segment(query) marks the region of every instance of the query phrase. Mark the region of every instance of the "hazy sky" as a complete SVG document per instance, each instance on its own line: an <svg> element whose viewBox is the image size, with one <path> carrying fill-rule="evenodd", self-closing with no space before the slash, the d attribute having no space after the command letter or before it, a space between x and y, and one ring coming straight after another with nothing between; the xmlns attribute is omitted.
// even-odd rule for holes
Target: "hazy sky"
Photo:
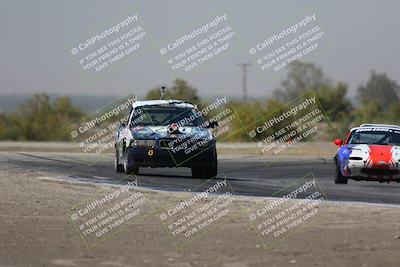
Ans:
<svg viewBox="0 0 400 267"><path fill-rule="evenodd" d="M370 70L385 72L393 79L400 83L400 61L398 57L398 47L400 43L400 32L398 18L400 7L400 1L307 1L148 1L71 0L65 1L43 0L30 1L2 0L0 11L1 39L0 92L6 94L15 93L19 94L41 92L65 94L123 94L129 91L141 95L152 87L164 84L170 84L174 78L183 78L199 89L201 95L241 95L241 70L235 65L242 62L252 62L248 75L248 90L250 96L260 96L269 94L278 86L281 79L271 79L258 69L248 51L251 46L267 37L267 33L279 29L279 25L290 26L289 22L306 8L314 10L325 31L329 36L331 47L319 55L306 60L320 65L326 75L336 81L344 81L348 83L352 95L360 83L364 83L368 78ZM117 63L91 83L84 80L81 67L73 58L70 51L70 46L78 43L95 33L114 25L113 21L123 18L126 10L134 6L148 39L137 55ZM229 23L236 35L231 46L226 54L219 56L199 67L198 71L186 73L172 71L159 51L160 48L182 35L207 22L214 17L225 13L229 16Z"/></svg>

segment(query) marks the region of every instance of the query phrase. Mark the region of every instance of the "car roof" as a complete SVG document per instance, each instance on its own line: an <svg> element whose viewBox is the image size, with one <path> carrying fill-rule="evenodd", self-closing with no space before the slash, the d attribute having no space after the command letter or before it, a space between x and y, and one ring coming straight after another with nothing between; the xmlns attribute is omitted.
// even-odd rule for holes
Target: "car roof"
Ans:
<svg viewBox="0 0 400 267"><path fill-rule="evenodd" d="M172 99L170 100L153 100L137 101L132 104L132 108L134 108L144 106L164 105L169 105L178 107L195 108L197 107L191 103L179 100L176 100Z"/></svg>
<svg viewBox="0 0 400 267"><path fill-rule="evenodd" d="M396 125L381 124L377 124L365 123L367 124L361 124L359 127L355 127L350 130L350 132L351 132L358 129L363 128L385 128L399 130L400 128L400 126Z"/></svg>

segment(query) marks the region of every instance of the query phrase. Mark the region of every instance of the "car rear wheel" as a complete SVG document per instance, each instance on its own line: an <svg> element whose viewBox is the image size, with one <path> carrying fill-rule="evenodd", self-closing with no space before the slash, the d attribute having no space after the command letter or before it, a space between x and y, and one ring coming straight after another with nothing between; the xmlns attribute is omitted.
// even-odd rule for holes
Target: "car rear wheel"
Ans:
<svg viewBox="0 0 400 267"><path fill-rule="evenodd" d="M335 180L335 184L347 184L348 182L348 178L342 175L341 170L340 172L340 168L338 164L336 164L336 171Z"/></svg>
<svg viewBox="0 0 400 267"><path fill-rule="evenodd" d="M114 163L115 167L115 171L118 173L124 172L124 165L119 162L119 154L118 149L116 149L115 154L115 158Z"/></svg>
<svg viewBox="0 0 400 267"><path fill-rule="evenodd" d="M201 167L192 167L192 177L195 178L209 179L214 177L218 174L217 173L214 166L203 166Z"/></svg>
<svg viewBox="0 0 400 267"><path fill-rule="evenodd" d="M209 165L207 165L199 167L192 167L192 177L195 178L202 178L209 179L214 177L217 175L218 167L218 163L216 150L215 147L212 153L213 156L212 157Z"/></svg>
<svg viewBox="0 0 400 267"><path fill-rule="evenodd" d="M204 167L192 167L191 170L193 179L194 178L202 178L203 174L203 170L202 168Z"/></svg>
<svg viewBox="0 0 400 267"><path fill-rule="evenodd" d="M139 170L139 167L134 165L134 163L132 160L131 153L132 153L130 148L128 148L125 150L124 159L124 165L123 163L124 168L124 172L127 174L138 174Z"/></svg>

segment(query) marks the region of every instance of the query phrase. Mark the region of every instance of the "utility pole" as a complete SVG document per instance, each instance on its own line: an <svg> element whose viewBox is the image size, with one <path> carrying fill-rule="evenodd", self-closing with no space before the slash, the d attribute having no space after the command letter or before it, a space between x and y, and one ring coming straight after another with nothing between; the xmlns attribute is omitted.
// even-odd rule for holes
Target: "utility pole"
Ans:
<svg viewBox="0 0 400 267"><path fill-rule="evenodd" d="M251 65L250 63L241 63L236 65L242 68L242 87L243 101L246 102L247 100L247 67Z"/></svg>

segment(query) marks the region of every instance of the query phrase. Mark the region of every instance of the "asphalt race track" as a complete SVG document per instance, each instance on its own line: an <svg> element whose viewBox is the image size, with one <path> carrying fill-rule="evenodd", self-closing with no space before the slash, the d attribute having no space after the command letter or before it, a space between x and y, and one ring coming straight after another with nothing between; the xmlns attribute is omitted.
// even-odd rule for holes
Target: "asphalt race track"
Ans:
<svg viewBox="0 0 400 267"><path fill-rule="evenodd" d="M248 157L242 158L238 157L228 158L219 156L219 173L223 174L237 195L264 196L272 196L288 185L292 182L311 173L317 180L324 192L328 200L341 201L350 201L376 203L400 204L400 184L396 183L359 182L350 180L348 185L337 185L333 183L334 167L332 158L284 158L273 161L269 159L257 157ZM33 177L52 177L69 181L76 181L94 183L118 183L121 179L125 182L132 178L114 171L113 155L107 154L100 159L77 153L14 152L0 152L0 169L10 168L18 172L32 172ZM137 178L140 186L156 189L186 191L196 191L196 187L204 183L204 179L195 179L191 177L190 168L160 168L156 169L142 168Z"/></svg>

